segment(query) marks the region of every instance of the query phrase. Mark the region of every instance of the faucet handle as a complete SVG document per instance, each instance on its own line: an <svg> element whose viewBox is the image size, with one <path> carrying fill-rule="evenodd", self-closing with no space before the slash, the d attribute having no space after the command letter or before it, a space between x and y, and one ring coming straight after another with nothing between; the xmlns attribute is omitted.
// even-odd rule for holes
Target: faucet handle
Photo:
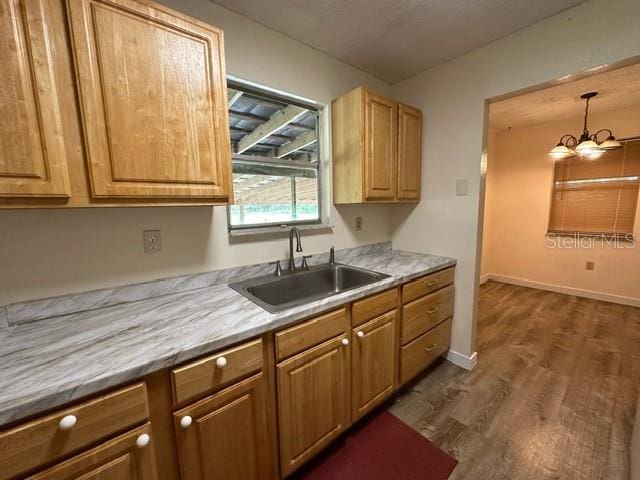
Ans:
<svg viewBox="0 0 640 480"><path fill-rule="evenodd" d="M329 263L330 265L334 265L335 263L335 246L331 246L330 249L330 254Z"/></svg>
<svg viewBox="0 0 640 480"><path fill-rule="evenodd" d="M307 263L307 259L312 257L312 255L303 255L302 260L301 268L308 271L309 267Z"/></svg>
<svg viewBox="0 0 640 480"><path fill-rule="evenodd" d="M274 276L278 277L282 276L282 270L280 262L280 260L276 260L278 261L270 262L269 261L269 265L275 265L275 267Z"/></svg>

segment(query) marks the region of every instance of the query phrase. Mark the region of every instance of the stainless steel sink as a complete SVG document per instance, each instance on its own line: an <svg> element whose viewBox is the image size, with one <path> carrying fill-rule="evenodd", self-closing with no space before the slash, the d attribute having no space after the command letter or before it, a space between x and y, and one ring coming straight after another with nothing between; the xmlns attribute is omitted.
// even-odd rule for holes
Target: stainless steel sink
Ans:
<svg viewBox="0 0 640 480"><path fill-rule="evenodd" d="M372 283L388 277L387 275L363 269L340 264L312 267L308 270L302 270L291 273L285 273L280 278L272 275L255 278L230 284L229 286L266 310L272 313L276 313L292 307L304 304Z"/></svg>

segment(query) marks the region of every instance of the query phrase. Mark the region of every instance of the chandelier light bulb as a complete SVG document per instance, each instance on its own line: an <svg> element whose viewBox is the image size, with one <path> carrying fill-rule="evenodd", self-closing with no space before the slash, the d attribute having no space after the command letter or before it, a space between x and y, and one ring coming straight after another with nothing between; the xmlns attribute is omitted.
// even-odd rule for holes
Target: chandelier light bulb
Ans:
<svg viewBox="0 0 640 480"><path fill-rule="evenodd" d="M591 140L585 140L580 143L576 148L576 152L581 156L588 156L594 153L600 152L602 150L595 141Z"/></svg>
<svg viewBox="0 0 640 480"><path fill-rule="evenodd" d="M622 144L611 135L608 138L599 145L601 149L608 150L613 150L617 149L622 148Z"/></svg>
<svg viewBox="0 0 640 480"><path fill-rule="evenodd" d="M562 143L560 143L550 151L550 155L555 159L562 159L570 157L575 155L577 153Z"/></svg>

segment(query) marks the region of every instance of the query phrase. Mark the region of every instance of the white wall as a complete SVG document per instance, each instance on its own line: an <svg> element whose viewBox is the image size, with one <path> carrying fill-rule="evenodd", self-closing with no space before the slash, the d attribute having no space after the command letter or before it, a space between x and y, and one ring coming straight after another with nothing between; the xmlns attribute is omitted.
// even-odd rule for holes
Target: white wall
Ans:
<svg viewBox="0 0 640 480"><path fill-rule="evenodd" d="M554 245L546 237L550 208L554 166L548 152L562 134L581 131L583 118L580 116L570 120L552 121L541 125L494 132L489 136L482 262L482 275L488 274L510 277L515 280L543 284L551 288L575 289L585 295L621 302L640 305L640 246L624 241L617 246L603 241L584 242L580 248L549 248ZM636 107L589 114L590 131L611 128L619 139L640 136L640 107ZM640 235L640 208L636 211L635 236ZM594 271L585 271L585 261L594 261Z"/></svg>
<svg viewBox="0 0 640 480"><path fill-rule="evenodd" d="M469 355L474 351L475 335L474 325L475 287L479 269L476 263L479 242L477 238L481 182L481 163L485 99L640 54L640 3L636 0L592 0L447 63L429 70L393 87L392 94L424 110L424 142L423 195L421 203L415 208L405 208L402 218L394 217L393 247L449 255L457 257L455 316L453 328L452 349L464 355ZM461 198L455 195L455 179L470 179L469 195Z"/></svg>
<svg viewBox="0 0 640 480"><path fill-rule="evenodd" d="M247 264L284 257L287 243L284 237L231 243L227 235L225 207L153 207L155 208L17 211L0 211L0 306L13 302L136 282L236 265ZM313 99L327 105L336 97L363 82L383 92L389 89L387 85L360 71L214 4L207 0L164 0L162 3L223 29L225 33L227 72L232 75ZM389 211L388 206L346 206L338 208L331 207L331 222L336 225L333 233L303 234L303 247L307 253L322 252L334 245L339 248L390 240ZM158 228L162 231L163 253L145 256L142 249L142 229ZM363 231L355 232L353 228L355 216L363 216ZM328 140L324 139L324 151L328 158Z"/></svg>

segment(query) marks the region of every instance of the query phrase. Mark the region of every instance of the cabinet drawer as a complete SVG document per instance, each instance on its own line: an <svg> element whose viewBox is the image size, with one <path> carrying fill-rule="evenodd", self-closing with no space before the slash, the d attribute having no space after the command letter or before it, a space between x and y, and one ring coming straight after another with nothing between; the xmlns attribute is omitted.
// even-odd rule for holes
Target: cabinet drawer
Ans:
<svg viewBox="0 0 640 480"><path fill-rule="evenodd" d="M354 327L381 315L396 308L397 307L398 289L394 287L394 289L383 292L353 303L352 308L352 324Z"/></svg>
<svg viewBox="0 0 640 480"><path fill-rule="evenodd" d="M343 307L282 331L275 334L275 341L277 357L277 362L319 344L327 340L347 332L347 315L346 308Z"/></svg>
<svg viewBox="0 0 640 480"><path fill-rule="evenodd" d="M452 267L447 269L431 274L408 283L403 286L402 293L402 300L403 304L410 302L418 298L433 292L453 283L454 277L454 268Z"/></svg>
<svg viewBox="0 0 640 480"><path fill-rule="evenodd" d="M143 382L116 391L18 426L0 433L0 478L10 478L62 457L143 422L148 418L147 392ZM76 423L65 430L60 427L61 419L72 420L71 416L75 417Z"/></svg>
<svg viewBox="0 0 640 480"><path fill-rule="evenodd" d="M401 347L400 360L400 382L405 383L427 367L438 357L447 351L450 345L451 325L451 319L448 319L428 332L419 337L405 346Z"/></svg>
<svg viewBox="0 0 640 480"><path fill-rule="evenodd" d="M236 380L262 370L263 364L263 349L262 340L258 339L217 353L178 368L172 369L171 373L174 401L177 405L225 386Z"/></svg>
<svg viewBox="0 0 640 480"><path fill-rule="evenodd" d="M401 342L403 345L429 330L440 323L447 318L451 317L453 313L453 309L454 287L451 285L434 293L420 298L410 303L406 304L402 307L402 317Z"/></svg>

